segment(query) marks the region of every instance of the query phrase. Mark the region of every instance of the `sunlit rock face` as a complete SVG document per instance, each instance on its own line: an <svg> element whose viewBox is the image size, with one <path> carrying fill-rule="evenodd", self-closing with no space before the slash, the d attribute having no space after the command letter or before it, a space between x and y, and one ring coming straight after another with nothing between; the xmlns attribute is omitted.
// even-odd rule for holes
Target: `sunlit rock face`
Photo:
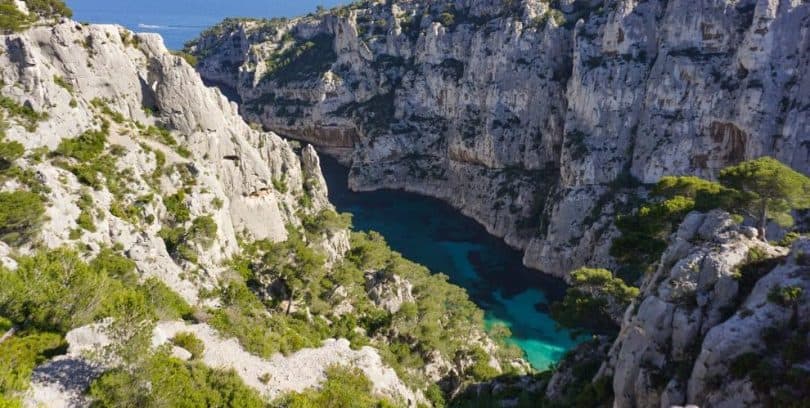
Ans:
<svg viewBox="0 0 810 408"><path fill-rule="evenodd" d="M84 25L68 20L51 26L40 26L18 33L0 36L0 90L4 96L43 115L43 120L31 129L10 118L5 138L22 143L26 150L54 151L60 143L106 124L109 133L107 144L116 147L115 170L127 180L121 192L87 188L76 176L50 159L27 166L47 188L47 219L41 231L41 242L51 249L72 244L80 213L79 196L87 193L98 208L94 230L81 234L80 239L90 254L119 243L145 276L156 276L193 304L198 300L198 289L212 287L227 268L226 261L239 251L237 235L282 242L287 236L286 224L299 225L300 196L309 194L312 212L330 207L317 155L311 147L303 148L300 156L279 135L254 130L238 114L236 105L228 101L217 89L206 87L191 66L167 50L158 35L135 34L115 25ZM210 245L201 249L195 266L171 258L160 235L161 220L166 218L166 198L183 189L190 218L210 215L217 229ZM324 245L332 261L346 251L349 242L345 233ZM122 214L124 207L137 207L141 216L154 222L137 225ZM146 135L149 127L165 129L175 147ZM272 185L281 179L286 187L283 192ZM198 268L197 277L187 271ZM12 184L1 187L13 190Z"/></svg>
<svg viewBox="0 0 810 408"><path fill-rule="evenodd" d="M350 184L353 189L399 188L443 198L514 246L525 249L525 264L560 276L579 264L610 264L607 246L614 231L610 223L632 180L650 184L666 174L714 177L723 166L762 155L771 155L805 173L810 172L808 113L810 101L806 25L810 5L795 1L630 1L565 1L554 11L543 1L444 0L436 2L372 2L286 21L229 21L205 33L190 49L200 57L199 72L207 79L234 90L242 100L241 115L280 133L329 147L354 147Z"/></svg>

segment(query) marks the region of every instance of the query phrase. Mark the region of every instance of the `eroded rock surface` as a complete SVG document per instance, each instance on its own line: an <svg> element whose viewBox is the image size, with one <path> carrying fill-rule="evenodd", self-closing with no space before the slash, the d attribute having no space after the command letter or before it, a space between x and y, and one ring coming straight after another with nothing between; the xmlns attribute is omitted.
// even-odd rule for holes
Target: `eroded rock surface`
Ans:
<svg viewBox="0 0 810 408"><path fill-rule="evenodd" d="M201 59L197 68L204 78L233 90L242 101L241 115L286 135L330 147L355 146L349 184L354 189L399 188L444 199L526 253L523 263L560 277L579 265L611 265L608 253L616 204L625 200L620 189L634 186L628 181L654 182L664 175L694 175L713 178L723 166L767 154L805 173L809 173L810 95L807 20L810 8L806 2L780 0L652 1L615 0L559 2L562 13L543 1L444 0L433 2L369 2L297 19L267 21L231 20L205 33L192 49Z"/></svg>

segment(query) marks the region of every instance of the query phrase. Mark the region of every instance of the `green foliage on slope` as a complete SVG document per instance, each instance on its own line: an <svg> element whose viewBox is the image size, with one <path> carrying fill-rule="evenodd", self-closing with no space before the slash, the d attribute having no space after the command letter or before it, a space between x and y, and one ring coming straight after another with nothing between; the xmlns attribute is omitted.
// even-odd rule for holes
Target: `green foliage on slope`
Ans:
<svg viewBox="0 0 810 408"><path fill-rule="evenodd" d="M561 325L576 330L585 329L598 333L615 333L618 328L615 322L616 315L620 315L633 299L639 295L639 289L628 285L621 279L613 275L610 271L603 269L580 268L571 273L571 287L567 290L566 295L562 302L557 302L551 306L551 314Z"/></svg>
<svg viewBox="0 0 810 408"><path fill-rule="evenodd" d="M317 389L312 389L299 393L291 393L276 400L271 406L282 408L320 408L324 407L337 408L380 408L395 407L393 403L386 399L372 396L372 384L359 369L337 366L332 366L326 369L326 381Z"/></svg>
<svg viewBox="0 0 810 408"><path fill-rule="evenodd" d="M155 320L160 310L163 314L184 315L188 313L188 306L161 293L162 289L151 280L143 284L134 284L138 281L133 262L106 249L89 263L84 262L74 250L61 248L53 250L41 250L30 256L20 257L15 272L0 267L0 313L21 327L46 331L65 332L73 328L97 321L104 317L127 319Z"/></svg>
<svg viewBox="0 0 810 408"><path fill-rule="evenodd" d="M168 350L162 349L133 366L111 370L92 383L89 393L95 400L93 405L99 407L263 407L267 405L256 391L245 385L237 374L231 370L212 369L199 362L185 362L170 356Z"/></svg>
<svg viewBox="0 0 810 408"><path fill-rule="evenodd" d="M42 198L38 195L34 193L26 191L15 191L13 192L0 192L0 240L13 245L19 245L30 239L37 231L43 219L45 208Z"/></svg>
<svg viewBox="0 0 810 408"><path fill-rule="evenodd" d="M30 377L34 368L52 356L64 352L65 344L61 335L53 333L35 331L27 333L17 333L0 343L0 395L10 395L15 392L25 391L28 387ZM3 406L1 398L0 406ZM5 331L0 331L1 335Z"/></svg>
<svg viewBox="0 0 810 408"><path fill-rule="evenodd" d="M39 18L52 19L63 17L73 17L73 11L68 8L62 0L24 0L25 4L28 9L29 14L24 13L18 9L13 0L0 0L0 31L8 31L15 32L24 30L36 22Z"/></svg>
<svg viewBox="0 0 810 408"><path fill-rule="evenodd" d="M635 212L617 217L616 225L622 234L612 243L611 254L628 268L636 271L636 276L649 271L665 249L668 236L680 223L690 211L707 211L713 209L722 209L735 214L743 214L755 220L760 231L760 238L764 239L764 227L769 219L786 226L792 224L790 210L810 207L810 179L769 157L763 157L721 170L719 183L690 176L676 177L665 177L652 189L649 201L640 206Z"/></svg>
<svg viewBox="0 0 810 408"><path fill-rule="evenodd" d="M309 80L321 75L330 69L333 63L338 59L333 47L334 36L326 34L319 34L312 38L304 41L297 41L285 49L273 55L265 62L267 69L263 79L276 82L280 86L292 82Z"/></svg>

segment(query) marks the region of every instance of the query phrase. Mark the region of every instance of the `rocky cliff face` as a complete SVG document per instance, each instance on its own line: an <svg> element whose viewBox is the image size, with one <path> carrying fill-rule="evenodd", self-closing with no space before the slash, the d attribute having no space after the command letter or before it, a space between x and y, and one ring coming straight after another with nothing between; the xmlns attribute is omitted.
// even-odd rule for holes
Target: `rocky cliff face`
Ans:
<svg viewBox="0 0 810 408"><path fill-rule="evenodd" d="M32 231L25 239L11 239L8 231L18 226L2 225L0 237L0 274L15 275L29 255L75 247L78 261L95 261L102 253L118 255L123 263L133 262L134 277L122 285L136 287L155 278L185 299L193 316L135 323L151 326L152 345L169 347L173 357L191 361L191 353L169 340L180 331L195 334L206 348L199 363L235 370L243 382L268 400L319 385L330 365L355 366L370 380L372 393L408 407L429 402L423 392L429 384L449 382L447 393L470 382L474 371L524 373L530 369L519 355L510 354L485 333L480 312L461 290L392 252L376 234L373 256L360 264L371 243L353 249L346 220L332 211L317 154L311 145L302 147L245 123L234 104L215 88L208 88L185 59L166 50L159 35L135 34L115 25L87 25L63 19L36 23L21 32L0 34L0 194L27 193L43 206L44 217L24 226ZM57 334L71 346L67 353L36 367L23 403L32 406L87 406L87 386L102 373L118 367L122 360L98 352L115 341L106 335L116 320L97 316ZM301 280L316 280L320 291L311 298L294 298L285 277L263 268L273 263L302 274ZM236 269L253 267L262 272L250 289ZM421 338L428 333L452 337L452 348L444 348ZM255 327L258 334L251 339L271 343L267 352L239 336ZM374 333L356 322L377 311ZM417 310L429 301L434 315L423 322ZM22 211L2 201L4 221ZM224 299L237 281L239 302ZM0 343L21 334L13 328L0 336ZM394 358L387 344L403 345ZM412 353L416 357L402 365L397 359ZM13 301L0 293L0 308ZM87 357L85 350L101 356L101 362ZM343 256L351 249L355 250L355 260ZM232 323L236 319L247 319L245 327ZM28 322L14 321L26 333ZM107 277L106 268L92 272ZM226 323L213 317L227 314Z"/></svg>
<svg viewBox="0 0 810 408"><path fill-rule="evenodd" d="M810 271L807 257L810 241L800 238L790 249L771 246L756 238L756 230L737 225L726 212L691 213L673 235L656 271L643 280L642 293L626 311L619 334L606 356L595 381L605 380L614 393L614 407L639 407L696 405L702 407L776 406L809 398L804 380L810 357L807 350L810 309ZM550 397L556 398L561 384L565 384L571 373L561 370L555 375L547 392Z"/></svg>
<svg viewBox="0 0 810 408"><path fill-rule="evenodd" d="M705 1L563 1L553 10L546 1L445 0L437 2L366 2L294 20L228 21L207 32L189 48L201 58L197 68L203 77L233 91L241 101L241 115L278 132L324 146L353 148L350 184L353 189L399 188L443 198L514 246L526 249L524 263L559 276L582 264L610 265L607 249L613 233L611 219L624 197L617 192L637 181L652 183L662 176L691 174L711 178L725 165L768 154L801 171L810 172L808 117L810 95L807 22L810 10L806 3L786 0Z"/></svg>
<svg viewBox="0 0 810 408"><path fill-rule="evenodd" d="M95 205L95 231L87 231L80 240L92 250L120 242L144 273L160 277L191 301L196 300L196 289L215 283L224 261L238 251L237 234L277 241L286 239L285 224L298 224L298 200L308 179L317 181L307 191L312 197L313 211L329 207L317 159L310 146L299 157L286 142L274 134L253 130L238 116L236 106L214 89L206 88L190 65L167 51L158 35L135 35L117 26L85 25L69 21L57 25L34 28L23 33L0 37L3 47L0 62L3 95L46 116L34 129L11 122L6 138L23 144L26 151L55 150L62 140L74 138L107 122L109 143L116 146L114 171L125 177L125 188L111 192L109 188L88 189L58 162L30 163L30 168L48 189L48 220L43 227L41 239L50 248L72 241L70 231L80 229L77 221L82 209L77 201L84 191ZM185 198L179 203L190 211L189 219L210 214L218 227L210 248L199 252L199 265L205 278L195 283L180 277L186 264L177 265L164 248L159 232L167 215L166 198L182 190ZM127 217L114 208L137 207L136 217ZM289 187L282 192L273 186L273 180L282 180Z"/></svg>
<svg viewBox="0 0 810 408"><path fill-rule="evenodd" d="M0 112L0 140L23 144L24 156L14 162L22 170L13 177L2 176L2 192L27 190L26 183L37 186L45 201L46 217L36 238L23 245L0 243L0 259L5 267L16 269L16 259L41 248L80 247L88 260L104 248L115 248L135 263L140 278L156 277L192 305L218 308L217 301L203 293L216 287L230 267L227 261L241 251L238 240L284 241L287 237L286 225L301 225L301 217L330 208L317 155L310 145L297 152L276 134L254 130L241 119L236 108L218 90L205 87L196 72L183 59L168 52L159 36L134 34L114 25L86 25L65 19L59 24L38 26L19 33L0 36L0 90L3 100ZM350 349L346 340L326 342L322 348L302 350L289 361L279 355L271 361L247 353L233 338L225 340L206 323L192 327L202 334L214 360L205 363L237 369L245 382L269 398L317 385L330 364L357 365L371 378L377 393L414 404L417 398L371 346L359 351ZM37 368L24 401L29 406L88 406L83 394L92 380L106 370L73 349L96 350L104 344L104 332L85 326L66 336L72 351ZM184 225L177 214L185 210L190 237L199 218L211 216L215 233L207 242L187 241L187 252L178 254L170 250L164 230ZM66 140L77 139L89 150L88 132L107 132L98 157L88 162L74 161L54 152ZM331 263L341 258L348 248L348 231L342 230L317 243ZM305 376L306 381L285 382L281 376L261 383L258 379L266 371ZM155 331L155 344L167 342L167 328L185 327L185 322L163 322ZM188 352L180 350L179 358L189 359ZM223 355L233 357L223 364Z"/></svg>

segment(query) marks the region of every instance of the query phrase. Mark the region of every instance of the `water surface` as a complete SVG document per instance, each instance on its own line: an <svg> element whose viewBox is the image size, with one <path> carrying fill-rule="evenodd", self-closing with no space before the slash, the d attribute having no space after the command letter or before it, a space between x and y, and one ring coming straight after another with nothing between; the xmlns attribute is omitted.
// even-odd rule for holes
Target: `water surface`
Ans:
<svg viewBox="0 0 810 408"><path fill-rule="evenodd" d="M536 368L542 370L557 362L567 350L576 345L566 330L558 330L547 312L548 305L564 296L565 286L562 281L524 267L521 262L521 253L505 245L501 240L489 235L483 227L440 200L400 191L386 190L371 192L352 192L347 187L348 169L331 158L321 155L323 171L329 188L329 197L340 212L349 212L354 215L353 223L356 230L364 231L373 230L382 234L392 248L407 258L428 267L434 273L440 272L449 276L451 282L465 288L474 302L485 311L485 318L488 325L499 322L509 326L513 334L512 341L525 351L528 360Z"/></svg>
<svg viewBox="0 0 810 408"><path fill-rule="evenodd" d="M349 0L249 0L226 1L222 0L67 0L66 4L74 11L74 19L82 22L120 24L135 32L156 32L162 35L168 48L176 50L181 49L184 43L198 36L204 29L217 23L226 17L253 17L258 18L291 17L307 14L314 11L318 5L329 7L348 3Z"/></svg>

